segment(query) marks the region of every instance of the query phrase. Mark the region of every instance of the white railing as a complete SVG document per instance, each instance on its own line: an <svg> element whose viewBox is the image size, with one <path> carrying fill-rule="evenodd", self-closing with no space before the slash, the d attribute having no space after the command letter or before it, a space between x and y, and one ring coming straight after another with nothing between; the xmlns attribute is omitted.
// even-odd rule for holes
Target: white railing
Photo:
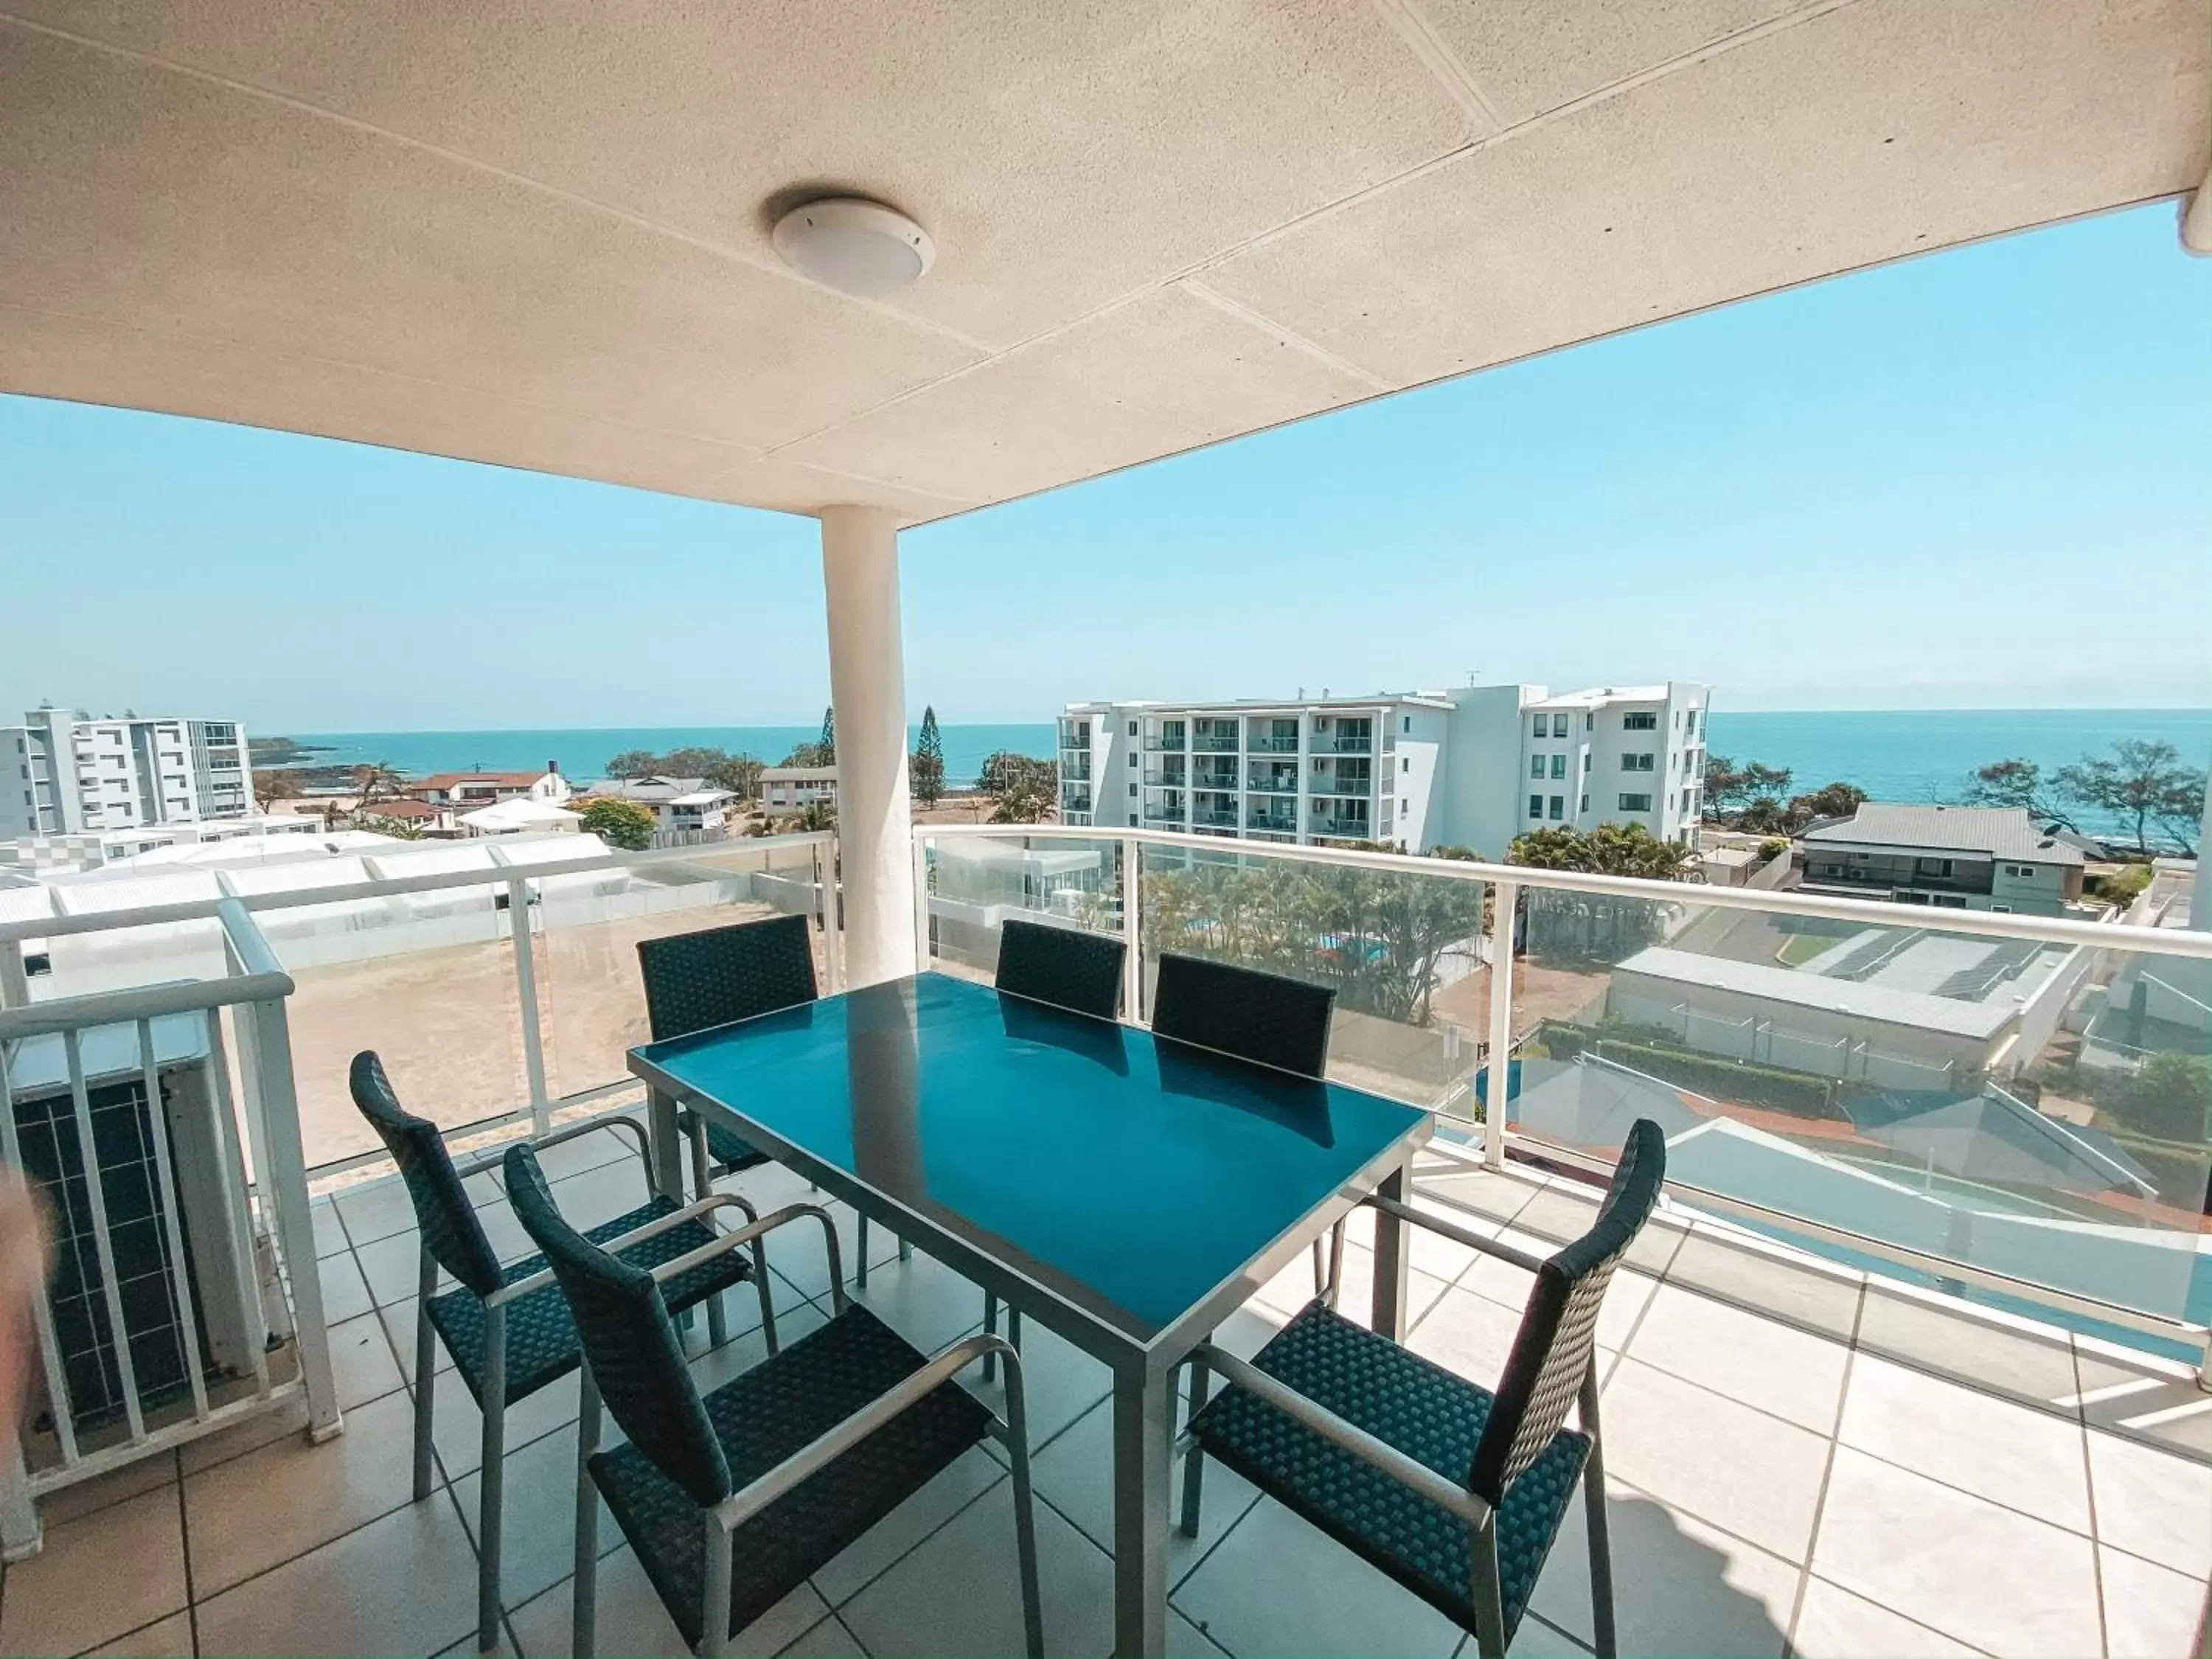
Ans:
<svg viewBox="0 0 2212 1659"><path fill-rule="evenodd" d="M993 904L939 900L930 882L952 867L934 852L980 839L1041 850L1074 842L1101 851L1097 892L1040 903L1036 896L1008 891L994 905L1006 915L1046 907L1133 942L1126 961L1125 1017L1142 1024L1146 944L1143 919L1146 849L1212 862L1296 863L1478 885L1492 894L1487 931L1473 949L1492 972L1481 1026L1487 1038L1473 1048L1484 1100L1504 1103L1510 1093L1505 1070L1534 1032L1515 1033L1516 952L1507 947L1516 915L1548 895L1593 896L1703 910L1748 912L1881 928L2051 945L2075 952L2139 952L2171 960L2212 961L2212 933L1987 911L1944 911L1938 921L1923 907L1796 891L1706 886L1373 852L1220 840L1149 829L1073 830L1053 826L939 825L916 830L918 959L933 966L931 924L956 911L988 922ZM2136 1306L2118 1293L2094 1294L1972 1261L1908 1240L1881 1237L1789 1209L1674 1182L1678 1196L1732 1218L1910 1270L2204 1350L2212 1333L2178 1307L2158 1310ZM1610 1163L1589 1152L1510 1130L1505 1109L1484 1110L1478 1127L1481 1162L1498 1169L1510 1152L1601 1174ZM2088 963L2071 960L2051 974L2072 994ZM1438 1099L1472 1099L1472 1073ZM1914 1061L1931 1076L1950 1077L1959 1067ZM2110 1231L2124 1231L2128 1216L2115 1212ZM1957 1230L1958 1238L1972 1243L1972 1225Z"/></svg>
<svg viewBox="0 0 2212 1659"><path fill-rule="evenodd" d="M306 1395L310 1437L322 1440L342 1427L328 1353L293 1081L285 1001L294 988L244 908L230 898L214 906L229 969L223 976L27 1002L17 945L5 943L10 1006L0 1010L0 1155L43 1187L65 1262L35 1308L34 1330L46 1414L21 1436L0 1474L0 1553L21 1560L41 1546L36 1498ZM139 1316L130 1317L118 1237L128 1230ZM222 1015L229 1011L243 1099L234 1099ZM129 1113L132 1124L95 1131L96 1083L102 1113ZM143 1311L148 1280L159 1282L167 1302L150 1322ZM88 1244L99 1282L84 1282ZM131 1206L118 1216L111 1195Z"/></svg>

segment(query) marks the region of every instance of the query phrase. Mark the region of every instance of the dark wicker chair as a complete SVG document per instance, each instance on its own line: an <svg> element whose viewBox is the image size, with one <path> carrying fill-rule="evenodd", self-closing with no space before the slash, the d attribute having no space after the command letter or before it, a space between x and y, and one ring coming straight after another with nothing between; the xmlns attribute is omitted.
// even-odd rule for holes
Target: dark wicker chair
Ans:
<svg viewBox="0 0 2212 1659"><path fill-rule="evenodd" d="M1002 992L1101 1020L1115 1021L1120 1012L1126 949L1122 941L1086 931L1010 919L1002 923L994 985ZM985 1292L985 1330L997 1330L998 1299L994 1292ZM1020 1341L1019 1311L1008 1310L1008 1337L1018 1348ZM994 1375L994 1360L988 1356L983 1365L986 1381Z"/></svg>
<svg viewBox="0 0 2212 1659"><path fill-rule="evenodd" d="M478 1644L489 1651L497 1642L502 1528L504 1410L575 1370L581 1357L575 1327L541 1256L502 1264L492 1249L464 1186L464 1177L496 1161L496 1152L455 1164L436 1126L401 1107L376 1053L364 1050L350 1064L352 1098L390 1151L408 1190L422 1238L415 1373L414 1498L419 1502L431 1494L435 1364L434 1337L442 1340L482 1413ZM602 1130L631 1136L646 1169L647 1202L591 1229L587 1237L617 1251L642 1270L684 1256L714 1237L703 1223L683 1218L676 1199L651 1190L651 1167L643 1127L629 1118L611 1115L553 1132L532 1144L543 1148ZM669 1281L667 1303L679 1311L706 1303L712 1341L726 1340L721 1292L756 1276L766 1338L775 1340L768 1278L744 1260L718 1260L693 1266ZM459 1281L458 1288L438 1291L440 1267Z"/></svg>
<svg viewBox="0 0 2212 1659"><path fill-rule="evenodd" d="M1152 1033L1306 1078L1321 1079L1324 1073L1335 991L1286 976L1167 951L1159 959L1152 1020ZM1328 1267L1322 1240L1313 1245L1314 1279L1317 1295L1328 1281Z"/></svg>
<svg viewBox="0 0 2212 1659"><path fill-rule="evenodd" d="M1389 1199L1367 1200L1403 1222L1431 1229L1474 1249L1510 1260L1536 1275L1518 1334L1494 1393L1338 1316L1328 1299L1316 1299L1247 1363L1208 1345L1199 1352L1186 1462L1182 1529L1197 1532L1204 1457L1217 1458L1474 1633L1482 1659L1505 1654L1580 1480L1585 1480L1595 1651L1608 1659L1616 1650L1601 1444L1594 1328L1611 1275L1656 1204L1664 1176L1665 1143L1657 1125L1642 1119L1632 1127L1606 1199L1588 1233L1542 1261ZM1218 1398L1204 1404L1206 1370L1220 1371L1228 1385ZM1564 1426L1569 1409L1579 1403L1579 1429Z"/></svg>
<svg viewBox="0 0 2212 1659"><path fill-rule="evenodd" d="M594 1653L598 1498L603 1498L684 1638L696 1653L710 1656L988 1434L1000 1439L1011 1455L1027 1653L1042 1655L1042 1635L1020 1360L1002 1340L978 1334L926 1357L844 1293L836 1229L823 1208L793 1204L651 1269L610 1254L571 1228L557 1212L530 1148L508 1152L506 1176L518 1218L544 1253L580 1331L587 1364L579 1418L572 1651L583 1659ZM669 1312L665 1286L787 1224L810 1216L823 1227L835 1310L826 1324L702 1397L690 1372ZM988 1352L1006 1357L1007 1412L1003 1421L952 1378ZM626 1444L599 1449L601 1404L628 1437ZM712 1194L684 1212L695 1226L735 1198Z"/></svg>

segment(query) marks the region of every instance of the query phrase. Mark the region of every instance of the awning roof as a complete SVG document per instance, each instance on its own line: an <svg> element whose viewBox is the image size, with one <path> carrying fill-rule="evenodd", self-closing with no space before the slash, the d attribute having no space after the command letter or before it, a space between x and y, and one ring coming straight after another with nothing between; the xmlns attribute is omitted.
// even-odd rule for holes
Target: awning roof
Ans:
<svg viewBox="0 0 2212 1659"><path fill-rule="evenodd" d="M1626 9L1594 0L1379 0L1374 6L1139 0L1108 8L833 0L815 6L670 6L590 0L312 8L266 0L0 0L0 389L185 413L789 510L872 501L919 520L1059 484L1424 382L1870 263L2191 188L2205 176L2208 125L2206 0L1698 0ZM879 196L919 218L939 249L925 279L880 302L836 296L784 268L767 238L775 207L830 189Z"/></svg>

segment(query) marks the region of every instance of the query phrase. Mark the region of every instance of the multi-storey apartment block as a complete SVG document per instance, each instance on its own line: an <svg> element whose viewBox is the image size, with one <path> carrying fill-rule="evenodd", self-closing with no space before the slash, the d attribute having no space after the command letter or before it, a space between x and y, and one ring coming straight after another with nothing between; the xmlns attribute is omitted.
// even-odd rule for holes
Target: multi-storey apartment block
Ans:
<svg viewBox="0 0 2212 1659"><path fill-rule="evenodd" d="M1101 702L1069 705L1060 722L1060 815L1067 823L1164 829L1297 844L1383 842L1409 852L1459 844L1494 858L1521 832L1560 823L1589 830L1604 822L1641 824L1655 836L1688 842L1700 815L1708 687L1674 682L1662 686L1592 690L1552 698L1542 686L1503 685L1441 692L1195 704Z"/></svg>
<svg viewBox="0 0 2212 1659"><path fill-rule="evenodd" d="M40 835L75 835L176 823L245 817L252 811L248 745L243 728L235 722L161 718L79 718L70 711L48 707L28 712L21 726L0 728L0 841Z"/></svg>

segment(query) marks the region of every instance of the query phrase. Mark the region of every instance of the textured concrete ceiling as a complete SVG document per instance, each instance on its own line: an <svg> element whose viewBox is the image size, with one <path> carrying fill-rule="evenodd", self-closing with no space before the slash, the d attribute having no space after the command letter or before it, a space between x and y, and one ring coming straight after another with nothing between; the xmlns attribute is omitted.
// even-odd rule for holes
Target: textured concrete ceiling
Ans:
<svg viewBox="0 0 2212 1659"><path fill-rule="evenodd" d="M2189 189L2205 177L2210 0L753 0L744 4L605 0L0 0L0 388L279 428L787 510L879 501L918 521L1037 490L1418 384L1859 265ZM885 301L859 302L808 284L779 262L767 236L777 206L828 189L880 197L921 220L939 251L925 279Z"/></svg>

